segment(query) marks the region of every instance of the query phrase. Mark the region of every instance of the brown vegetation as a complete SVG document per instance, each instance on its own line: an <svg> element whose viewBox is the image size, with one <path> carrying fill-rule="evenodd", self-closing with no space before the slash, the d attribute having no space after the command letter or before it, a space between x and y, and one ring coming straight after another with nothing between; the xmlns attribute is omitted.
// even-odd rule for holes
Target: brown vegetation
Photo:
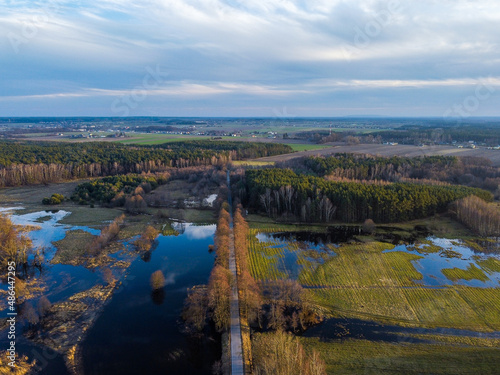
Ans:
<svg viewBox="0 0 500 375"><path fill-rule="evenodd" d="M229 270L218 264L216 264L211 273L208 286L208 306L211 311L212 320L214 321L216 329L221 332L229 328L230 321L230 303L231 281L231 274Z"/></svg>
<svg viewBox="0 0 500 375"><path fill-rule="evenodd" d="M0 215L0 264L2 268L2 275L7 269L7 262L15 262L16 267L22 264L26 265L28 261L28 253L32 245L31 241L27 236L23 235L15 228L10 219L6 216Z"/></svg>
<svg viewBox="0 0 500 375"><path fill-rule="evenodd" d="M161 289L165 286L166 282L165 278L162 271L160 270L156 270L158 271L153 272L150 279L150 284L153 290L157 290Z"/></svg>
<svg viewBox="0 0 500 375"><path fill-rule="evenodd" d="M2 351L0 354L0 374L3 375L25 375L31 372L32 368L35 367L36 363L35 361L29 362L29 358L26 356L16 356L15 367L8 366L9 360L6 356L10 355L8 351Z"/></svg>
<svg viewBox="0 0 500 375"><path fill-rule="evenodd" d="M148 251L150 250L153 243L158 236L160 232L155 228L151 226L147 226L145 230L139 239L135 241L135 244L138 250L143 251Z"/></svg>
<svg viewBox="0 0 500 375"><path fill-rule="evenodd" d="M24 319L31 325L36 325L39 321L39 317L33 306L30 302L26 302L22 307L21 314Z"/></svg>
<svg viewBox="0 0 500 375"><path fill-rule="evenodd" d="M240 307L242 316L243 316L251 322L257 321L261 309L262 299L259 286L251 275L248 265L248 243L249 227L242 215L241 208L238 208L234 215L234 237L235 251L238 274L238 285L240 293Z"/></svg>
<svg viewBox="0 0 500 375"><path fill-rule="evenodd" d="M112 241L117 237L120 230L120 225L124 222L125 215L121 214L119 217L115 218L111 224L103 229L102 228L101 234L94 239L91 244L89 248L89 255L98 255L102 249L103 249Z"/></svg>
<svg viewBox="0 0 500 375"><path fill-rule="evenodd" d="M39 300L37 306L38 313L40 317L41 318L42 318L47 314L51 307L52 306L50 302L46 296L42 296Z"/></svg>
<svg viewBox="0 0 500 375"><path fill-rule="evenodd" d="M252 343L252 350L254 354L254 375L321 375L326 374L326 365L315 350L309 357L297 338L282 331L264 334L255 334Z"/></svg>
<svg viewBox="0 0 500 375"><path fill-rule="evenodd" d="M241 328L243 356L246 368L251 368L252 364L252 358L250 334L250 328L249 324L260 325L260 320L262 309L262 297L259 285L255 281L250 272L248 264L248 245L249 227L242 214L242 207L239 205L234 214L234 241L237 271L239 295L240 313Z"/></svg>
<svg viewBox="0 0 500 375"><path fill-rule="evenodd" d="M376 226L373 220L371 219L366 219L363 224L362 228L363 232L370 234L371 234L375 231L376 227Z"/></svg>
<svg viewBox="0 0 500 375"><path fill-rule="evenodd" d="M188 295L186 299L182 316L187 325L193 328L197 331L202 331L205 325L208 306L208 302L207 289L205 286L197 286L199 287L194 287L188 291Z"/></svg>
<svg viewBox="0 0 500 375"><path fill-rule="evenodd" d="M262 286L265 299L265 308L262 320L265 321L267 329L280 330L285 330L295 332L305 331L303 330L322 321L323 317L316 312L313 305L307 300L306 295L302 287L298 281L288 279L284 280L269 281Z"/></svg>
<svg viewBox="0 0 500 375"><path fill-rule="evenodd" d="M483 200L475 196L470 196L459 200L453 205L453 208L459 221L475 231L482 236L500 236L500 210L498 206L494 204L489 204Z"/></svg>

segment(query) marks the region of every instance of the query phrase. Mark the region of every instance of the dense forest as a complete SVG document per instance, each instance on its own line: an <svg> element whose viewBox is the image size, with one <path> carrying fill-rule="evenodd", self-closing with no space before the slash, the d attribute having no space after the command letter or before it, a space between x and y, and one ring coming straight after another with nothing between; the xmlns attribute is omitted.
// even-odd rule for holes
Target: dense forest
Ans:
<svg viewBox="0 0 500 375"><path fill-rule="evenodd" d="M463 142L467 142L471 140L493 146L500 144L500 130L497 124L488 123L486 124L466 124L459 126L447 126L443 123L440 127L428 126L406 125L393 130L391 130L371 133L375 137L379 136L385 141L394 141L405 144L434 143L451 143L452 141Z"/></svg>
<svg viewBox="0 0 500 375"><path fill-rule="evenodd" d="M274 155L293 151L289 146L263 143L249 143L206 141L187 141L174 144L167 144L154 146L130 146L113 143L56 143L0 142L0 187L53 182L79 178L96 177L134 173L163 171L172 167L178 168L201 165L214 165L244 158Z"/></svg>
<svg viewBox="0 0 500 375"><path fill-rule="evenodd" d="M302 173L333 179L345 179L369 181L414 182L422 181L429 184L429 180L482 188L500 194L498 190L500 185L500 168L491 166L491 161L480 158L470 157L438 156L429 156L412 158L395 156L391 157L383 157L364 154L347 154L343 153L325 157L306 157L279 164L280 167L290 167Z"/></svg>
<svg viewBox="0 0 500 375"><path fill-rule="evenodd" d="M245 196L241 197L251 209L264 212L268 215L274 217L286 216L303 221L310 221L329 222L333 220L340 220L346 222L361 222L367 219L372 219L376 222L399 222L426 217L446 210L449 203L470 195L475 195L487 201L492 201L492 194L480 189L454 185L446 186L440 186L406 183L374 184L365 184L354 182L332 182L319 177L298 174L288 169L261 169L246 171L245 177L248 190Z"/></svg>
<svg viewBox="0 0 500 375"><path fill-rule="evenodd" d="M268 156L284 154L293 152L293 150L289 145L277 143L266 143L231 141L193 140L195 141L187 141L171 142L153 146L151 147L158 148L167 149L178 152L184 151L191 152L198 150L209 150L219 152L236 152L236 157L233 157L233 160L242 159L264 157Z"/></svg>
<svg viewBox="0 0 500 375"><path fill-rule="evenodd" d="M71 199L80 204L85 204L102 203L106 205L117 206L123 206L126 202L127 196L132 194L139 195L143 195L153 190L159 185L166 183L168 176L147 176L130 174L123 176L111 176L93 180L80 184L76 187ZM137 190L138 187L142 190Z"/></svg>

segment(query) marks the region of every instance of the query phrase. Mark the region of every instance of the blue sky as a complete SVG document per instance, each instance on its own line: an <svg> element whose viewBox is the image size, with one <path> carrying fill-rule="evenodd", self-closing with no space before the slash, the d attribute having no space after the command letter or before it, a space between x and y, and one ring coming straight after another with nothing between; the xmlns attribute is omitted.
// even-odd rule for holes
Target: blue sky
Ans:
<svg viewBox="0 0 500 375"><path fill-rule="evenodd" d="M386 1L364 0L250 0L78 0L16 1L0 0L0 116L278 116L284 113L290 116L334 116L357 115L467 117L468 116L500 116L500 2L496 0L390 0Z"/></svg>

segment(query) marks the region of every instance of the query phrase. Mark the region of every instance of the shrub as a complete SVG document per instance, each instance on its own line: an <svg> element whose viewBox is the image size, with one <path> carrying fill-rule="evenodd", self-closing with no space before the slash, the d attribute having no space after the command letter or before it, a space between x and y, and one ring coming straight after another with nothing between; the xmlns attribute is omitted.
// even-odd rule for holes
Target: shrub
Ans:
<svg viewBox="0 0 500 375"><path fill-rule="evenodd" d="M61 194L52 194L52 195L50 198L46 197L42 199L42 204L47 205L56 205L62 203L65 199L65 197Z"/></svg>
<svg viewBox="0 0 500 375"><path fill-rule="evenodd" d="M150 283L153 290L158 290L164 287L166 283L165 278L161 270L156 270L158 271L153 272L150 279Z"/></svg>
<svg viewBox="0 0 500 375"><path fill-rule="evenodd" d="M363 224L362 228L363 232L370 234L371 234L375 231L376 227L376 226L373 220L371 219L366 219Z"/></svg>

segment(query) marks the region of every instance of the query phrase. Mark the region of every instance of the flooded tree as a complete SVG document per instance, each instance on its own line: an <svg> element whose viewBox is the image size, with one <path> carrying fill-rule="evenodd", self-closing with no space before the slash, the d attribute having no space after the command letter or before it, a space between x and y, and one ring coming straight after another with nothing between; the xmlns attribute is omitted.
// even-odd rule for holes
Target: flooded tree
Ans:
<svg viewBox="0 0 500 375"><path fill-rule="evenodd" d="M39 317L35 310L30 302L26 302L23 306L22 311L22 315L25 320L31 325L36 325L39 321Z"/></svg>
<svg viewBox="0 0 500 375"><path fill-rule="evenodd" d="M0 264L2 267L2 274L7 268L7 262L15 262L16 267L23 264L27 264L29 252L31 248L32 244L30 239L15 228L8 216L0 215Z"/></svg>
<svg viewBox="0 0 500 375"><path fill-rule="evenodd" d="M187 325L192 327L198 331L202 331L205 326L208 305L207 288L203 286L195 287L189 290L188 295L185 301L184 308L182 316L185 321Z"/></svg>
<svg viewBox="0 0 500 375"><path fill-rule="evenodd" d="M52 306L50 301L49 300L46 296L42 296L38 302L37 307L38 312L40 316L40 318L42 318L47 314L51 307Z"/></svg>
<svg viewBox="0 0 500 375"><path fill-rule="evenodd" d="M152 226L148 226L137 241L135 241L135 244L138 250L143 251L148 251L150 250L153 243L160 233L157 229Z"/></svg>
<svg viewBox="0 0 500 375"><path fill-rule="evenodd" d="M162 271L160 270L156 270L158 271L153 272L150 278L150 284L153 290L158 290L164 287L166 283L166 281Z"/></svg>
<svg viewBox="0 0 500 375"><path fill-rule="evenodd" d="M109 268L105 268L104 270L103 268L102 275L103 281L107 283L109 286L109 284L113 284L116 280L111 269Z"/></svg>
<svg viewBox="0 0 500 375"><path fill-rule="evenodd" d="M165 299L165 293L164 289L156 289L151 292L151 298L154 304L159 305L163 304L163 303Z"/></svg>
<svg viewBox="0 0 500 375"><path fill-rule="evenodd" d="M109 245L109 243L115 239L118 235L120 230L120 225L124 222L125 215L122 214L113 220L113 222L102 230L100 235L94 238L89 248L89 255L98 255L102 249Z"/></svg>

